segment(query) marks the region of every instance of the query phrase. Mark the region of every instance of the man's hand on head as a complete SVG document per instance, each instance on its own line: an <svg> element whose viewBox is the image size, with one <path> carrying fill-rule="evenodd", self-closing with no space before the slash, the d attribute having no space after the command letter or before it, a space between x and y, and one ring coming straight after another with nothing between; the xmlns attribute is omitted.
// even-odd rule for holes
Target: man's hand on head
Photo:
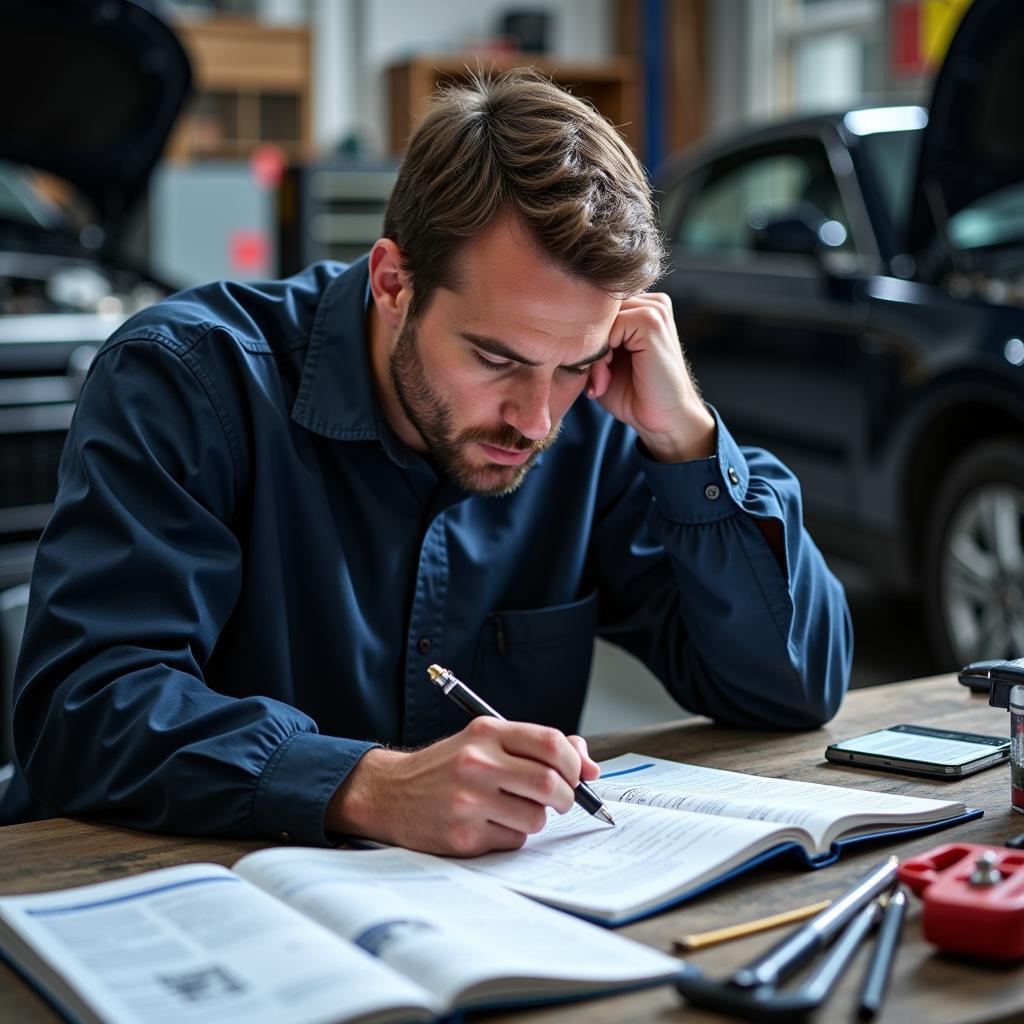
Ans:
<svg viewBox="0 0 1024 1024"><path fill-rule="evenodd" d="M708 457L715 452L715 420L701 399L686 362L675 326L671 299L664 293L646 293L623 301L608 338L610 350L608 357L592 367L586 394L599 402L615 418L633 427L653 458L663 462L677 462Z"/></svg>
<svg viewBox="0 0 1024 1024"><path fill-rule="evenodd" d="M471 721L461 732L413 753L374 748L366 753L332 797L324 819L327 830L362 837L432 853L470 857L493 850L516 849L545 825L548 806L563 814L572 808L577 783L596 779L601 771L588 754L585 740L548 727L481 717Z"/></svg>

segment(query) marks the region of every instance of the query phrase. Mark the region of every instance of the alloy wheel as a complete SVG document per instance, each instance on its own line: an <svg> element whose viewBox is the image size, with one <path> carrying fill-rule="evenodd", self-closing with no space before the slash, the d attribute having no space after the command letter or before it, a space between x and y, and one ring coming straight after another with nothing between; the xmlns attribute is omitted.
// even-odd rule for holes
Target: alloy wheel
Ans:
<svg viewBox="0 0 1024 1024"><path fill-rule="evenodd" d="M943 562L941 571L942 605L950 644L959 664L981 659L1024 657L1024 489L1007 484L988 483L968 494L950 519L943 549Z"/></svg>

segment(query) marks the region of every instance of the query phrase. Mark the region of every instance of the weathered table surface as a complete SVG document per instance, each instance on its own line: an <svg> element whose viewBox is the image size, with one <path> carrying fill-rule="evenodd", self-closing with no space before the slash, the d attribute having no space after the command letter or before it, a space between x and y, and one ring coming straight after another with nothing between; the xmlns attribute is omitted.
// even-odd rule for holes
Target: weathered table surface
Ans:
<svg viewBox="0 0 1024 1024"><path fill-rule="evenodd" d="M901 721L1001 735L1008 730L1007 713L990 708L985 698L964 689L950 675L854 691L835 720L822 730L798 733L759 733L728 730L694 719L596 737L590 742L594 755L603 758L630 751L758 774L929 797L954 798L985 811L984 817L956 828L845 855L835 866L806 873L763 867L677 908L621 929L622 933L669 952L674 937L745 920L839 894L888 853L909 856L946 841L1000 843L1024 830L1024 819L1010 810L1008 770L1004 765L955 782L932 781L827 764L822 754L827 743ZM211 861L230 865L246 852L271 844L159 836L67 819L0 828L0 895L62 888L191 861ZM912 901L886 1004L878 1019L903 1024L961 1024L1024 1020L1024 967L988 966L940 955L920 936L920 904ZM605 1022L720 1021L724 1018L687 1007L671 986L559 1006L473 1016L491 1022L528 1021L532 1024L601 1024ZM0 962L0 1020L31 1024L60 1020L54 1010L12 970ZM777 941L778 931L691 953L690 960L710 975L723 975ZM867 954L863 949L835 994L815 1018L818 1024L856 1020L856 995Z"/></svg>

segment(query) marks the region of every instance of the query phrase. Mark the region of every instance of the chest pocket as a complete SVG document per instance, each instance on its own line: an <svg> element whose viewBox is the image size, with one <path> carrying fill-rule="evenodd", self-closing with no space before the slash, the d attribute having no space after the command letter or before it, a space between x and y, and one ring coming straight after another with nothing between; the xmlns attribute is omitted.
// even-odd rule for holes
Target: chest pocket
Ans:
<svg viewBox="0 0 1024 1024"><path fill-rule="evenodd" d="M490 615L477 648L473 676L475 689L507 718L550 725L568 733L576 730L583 705L592 660L598 608L597 591L582 599L568 604L530 610L498 610Z"/></svg>

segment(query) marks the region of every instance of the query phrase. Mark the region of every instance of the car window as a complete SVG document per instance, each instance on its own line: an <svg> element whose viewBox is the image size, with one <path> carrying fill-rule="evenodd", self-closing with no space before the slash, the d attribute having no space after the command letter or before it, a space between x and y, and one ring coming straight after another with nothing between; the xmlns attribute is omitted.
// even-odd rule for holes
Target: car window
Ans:
<svg viewBox="0 0 1024 1024"><path fill-rule="evenodd" d="M913 182L922 135L922 130L905 130L870 134L859 140L858 145L867 158L870 169L877 183L888 217L897 236L905 229L911 203ZM950 242L958 248L975 249L1021 242L1024 238L1024 183L1014 184L979 199L951 217L946 227Z"/></svg>
<svg viewBox="0 0 1024 1024"><path fill-rule="evenodd" d="M675 240L685 249L697 252L714 252L741 256L754 251L754 230L770 219L796 217L808 210L808 204L843 227L846 239L834 248L853 252L849 224L824 148L815 143L797 149L759 154L715 168L687 203Z"/></svg>
<svg viewBox="0 0 1024 1024"><path fill-rule="evenodd" d="M866 158L870 171L877 185L883 206L894 233L898 236L905 230L910 207L913 180L923 129L904 130L872 133L865 135L858 140L857 145Z"/></svg>

